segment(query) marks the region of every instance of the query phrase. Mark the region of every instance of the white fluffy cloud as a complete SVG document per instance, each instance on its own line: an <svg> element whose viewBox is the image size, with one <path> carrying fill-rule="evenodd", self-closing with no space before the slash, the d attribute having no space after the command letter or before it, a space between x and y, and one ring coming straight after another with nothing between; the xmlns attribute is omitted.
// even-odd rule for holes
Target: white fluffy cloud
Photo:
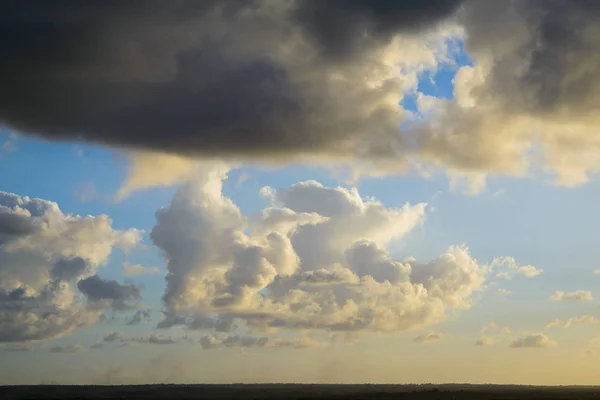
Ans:
<svg viewBox="0 0 600 400"><path fill-rule="evenodd" d="M535 333L520 338L514 339L510 344L510 348L545 348L554 347L558 344L556 342L550 339L545 335L541 333Z"/></svg>
<svg viewBox="0 0 600 400"><path fill-rule="evenodd" d="M553 295L550 296L550 300L557 301L589 301L593 300L593 294L589 291L578 290L573 292L556 291Z"/></svg>
<svg viewBox="0 0 600 400"><path fill-rule="evenodd" d="M364 200L355 189L329 188L313 181L302 182L283 189L264 188L261 192L272 205L251 217L244 216L233 202L222 194L222 182L228 171L222 166L208 168L193 181L181 186L170 205L156 212L157 223L150 236L162 251L167 263L167 287L163 297L166 308L165 317L158 327L184 324L190 329L215 329L219 324L224 332L233 329L234 325L254 331L309 329L340 331L400 331L431 325L443 321L448 310L468 309L473 303L472 294L482 289L489 269L472 258L467 248L454 246L434 260L427 263L394 259L389 253L388 246L422 224L427 204L405 205L399 208L389 208L374 200Z"/></svg>
<svg viewBox="0 0 600 400"><path fill-rule="evenodd" d="M544 270L531 265L521 265L512 257L499 257L494 259L490 266L492 269L496 269L501 268L500 272L496 273L496 277L504 279L509 280L516 274L522 275L528 278L532 278L537 276L541 274ZM506 292L500 292L501 289L499 289L499 293L504 294L509 294Z"/></svg>
<svg viewBox="0 0 600 400"><path fill-rule="evenodd" d="M64 215L56 203L40 199L32 199L0 191L0 283L0 342L38 340L62 335L97 322L101 316L101 308L123 309L132 300L139 296L138 289L131 285L123 286L113 281L105 281L95 275L97 267L105 263L115 247L126 251L134 247L140 240L141 232L135 229L120 231L112 228L112 222L106 215L90 216Z"/></svg>

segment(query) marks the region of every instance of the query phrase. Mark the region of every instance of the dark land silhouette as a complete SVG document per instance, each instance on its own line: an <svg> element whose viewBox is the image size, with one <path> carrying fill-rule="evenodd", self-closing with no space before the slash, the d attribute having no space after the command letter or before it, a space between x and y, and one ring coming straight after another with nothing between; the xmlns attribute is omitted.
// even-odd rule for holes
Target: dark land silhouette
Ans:
<svg viewBox="0 0 600 400"><path fill-rule="evenodd" d="M444 399L500 400L521 399L535 400L540 399L600 399L600 387L569 386L551 387L488 385L462 385L458 384L440 385L347 385L262 384L201 385L165 385L80 386L46 385L0 386L0 399L6 400L25 399L178 399L298 399L334 399L338 400L353 399Z"/></svg>

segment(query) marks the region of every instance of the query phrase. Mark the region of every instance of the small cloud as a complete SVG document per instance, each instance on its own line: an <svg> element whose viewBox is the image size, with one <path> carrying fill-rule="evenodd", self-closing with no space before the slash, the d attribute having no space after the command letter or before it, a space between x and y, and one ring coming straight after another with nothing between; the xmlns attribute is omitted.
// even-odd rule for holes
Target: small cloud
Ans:
<svg viewBox="0 0 600 400"><path fill-rule="evenodd" d="M263 347L269 342L269 337L265 336L261 337L232 335L205 335L198 341L204 350L210 350L224 347L229 348L237 347L240 348ZM282 345L278 347L285 347ZM293 342L289 342L290 345Z"/></svg>
<svg viewBox="0 0 600 400"><path fill-rule="evenodd" d="M3 351L12 352L29 351L30 349L29 345L23 344L8 344L1 347L0 347Z"/></svg>
<svg viewBox="0 0 600 400"><path fill-rule="evenodd" d="M586 355L591 356L597 354L599 349L600 349L600 338L593 338L589 340L588 345L588 346L585 351Z"/></svg>
<svg viewBox="0 0 600 400"><path fill-rule="evenodd" d="M548 299L555 301L570 301L568 300L577 301L589 301L593 300L593 294L589 291L577 290L579 291L569 292L557 291Z"/></svg>
<svg viewBox="0 0 600 400"><path fill-rule="evenodd" d="M531 265L527 265L529 266L524 266L520 267L517 269L517 273L521 274L529 278L535 277L539 275L543 272L543 269L539 269Z"/></svg>
<svg viewBox="0 0 600 400"><path fill-rule="evenodd" d="M78 157L85 158L89 156L90 154L90 152L79 145L75 145L74 148L75 151Z"/></svg>
<svg viewBox="0 0 600 400"><path fill-rule="evenodd" d="M507 335L505 334L510 334L511 331L509 327L504 327L500 330L500 334Z"/></svg>
<svg viewBox="0 0 600 400"><path fill-rule="evenodd" d="M245 172L242 172L238 178L235 185L236 189L240 189L243 184L244 183L250 179L250 175Z"/></svg>
<svg viewBox="0 0 600 400"><path fill-rule="evenodd" d="M512 293L513 292L507 289L506 289L501 288L496 290L496 293L502 295L508 295Z"/></svg>
<svg viewBox="0 0 600 400"><path fill-rule="evenodd" d="M152 334L148 337L136 338L131 339L131 341L137 343L160 344L173 344L177 342L169 336L160 335L156 334Z"/></svg>
<svg viewBox="0 0 600 400"><path fill-rule="evenodd" d="M7 139L4 140L0 145L0 153L5 153L12 152L16 150L16 144L15 146L16 139L16 135L12 134L10 134Z"/></svg>
<svg viewBox="0 0 600 400"><path fill-rule="evenodd" d="M594 271L593 269L593 274L596 275L600 275L600 269L595 269Z"/></svg>
<svg viewBox="0 0 600 400"><path fill-rule="evenodd" d="M510 280L512 277L509 272L505 271L501 271L496 274L497 279L498 278L503 278L507 280Z"/></svg>
<svg viewBox="0 0 600 400"><path fill-rule="evenodd" d="M550 321L546 326L548 328L554 327L560 324L561 322L561 320L559 319L554 319Z"/></svg>
<svg viewBox="0 0 600 400"><path fill-rule="evenodd" d="M495 276L499 278L511 279L513 273L519 274L524 276L530 278L540 275L544 270L531 265L520 266L513 257L499 257L494 259L490 265L490 269L502 268L503 270L499 271Z"/></svg>
<svg viewBox="0 0 600 400"><path fill-rule="evenodd" d="M503 189L499 189L501 190L498 190L493 193L493 197L495 197L495 198L503 196L505 194L505 190Z"/></svg>
<svg viewBox="0 0 600 400"><path fill-rule="evenodd" d="M477 340L475 344L478 346L490 346L494 344L494 338L489 336L482 336Z"/></svg>
<svg viewBox="0 0 600 400"><path fill-rule="evenodd" d="M103 343L98 342L89 347L91 348L94 349L102 349L104 347Z"/></svg>
<svg viewBox="0 0 600 400"><path fill-rule="evenodd" d="M86 183L81 186L77 192L77 197L80 202L85 203L92 201L96 196L96 190L95 186L91 183Z"/></svg>
<svg viewBox="0 0 600 400"><path fill-rule="evenodd" d="M322 342L318 342L308 338L301 338L303 339L289 340L278 339L276 340L268 340L267 345L271 347L286 348L301 349L318 347L322 347L326 345L326 344Z"/></svg>
<svg viewBox="0 0 600 400"><path fill-rule="evenodd" d="M521 338L517 338L510 343L509 347L514 348L547 348L554 347L558 344L547 337L547 336L541 333L534 333Z"/></svg>
<svg viewBox="0 0 600 400"><path fill-rule="evenodd" d="M600 319L597 318L593 316L587 315L582 315L584 316L573 317L568 319L568 320L563 323L563 327L567 328L575 324L596 324L600 323Z"/></svg>
<svg viewBox="0 0 600 400"><path fill-rule="evenodd" d="M106 342L112 342L120 340L123 340L123 336L119 333L117 332L113 332L103 337L103 341Z"/></svg>
<svg viewBox="0 0 600 400"><path fill-rule="evenodd" d="M430 333L428 334L420 335L414 338L413 341L417 343L424 343L437 342L442 339L445 335L441 333Z"/></svg>
<svg viewBox="0 0 600 400"><path fill-rule="evenodd" d="M85 350L84 346L78 343L69 345L62 346L58 346L52 347L49 351L52 353L69 354L81 352Z"/></svg>
<svg viewBox="0 0 600 400"><path fill-rule="evenodd" d="M150 320L151 316L151 310L149 309L144 309L142 310L137 310L131 318L127 323L127 325L131 326L132 325L137 325L145 321Z"/></svg>
<svg viewBox="0 0 600 400"><path fill-rule="evenodd" d="M123 262L122 267L122 271L124 275L148 275L159 274L161 273L161 269L157 267L145 267L139 264L132 265L127 262Z"/></svg>
<svg viewBox="0 0 600 400"><path fill-rule="evenodd" d="M480 331L481 334L483 334L487 331L491 329L495 329L499 327L493 322L491 322L483 326L483 327Z"/></svg>

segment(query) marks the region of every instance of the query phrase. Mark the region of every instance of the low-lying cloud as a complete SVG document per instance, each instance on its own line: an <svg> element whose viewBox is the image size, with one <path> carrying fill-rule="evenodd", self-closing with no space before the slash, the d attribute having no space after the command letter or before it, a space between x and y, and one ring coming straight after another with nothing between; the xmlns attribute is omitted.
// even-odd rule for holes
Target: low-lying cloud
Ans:
<svg viewBox="0 0 600 400"><path fill-rule="evenodd" d="M514 348L547 348L554 347L558 344L556 342L550 339L542 333L535 333L519 338L515 339L510 343L509 347Z"/></svg>

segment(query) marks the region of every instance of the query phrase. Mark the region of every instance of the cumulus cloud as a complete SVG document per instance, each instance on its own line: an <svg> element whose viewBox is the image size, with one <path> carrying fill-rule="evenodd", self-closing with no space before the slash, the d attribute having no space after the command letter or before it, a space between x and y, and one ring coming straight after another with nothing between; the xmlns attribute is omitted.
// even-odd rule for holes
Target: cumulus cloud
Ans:
<svg viewBox="0 0 600 400"><path fill-rule="evenodd" d="M541 274L544 270L531 265L521 265L512 257L499 257L494 259L490 266L493 269L501 269L496 275L497 278L503 278L509 281L516 274L522 275L528 278L532 278L537 276ZM501 294L507 294L506 292Z"/></svg>
<svg viewBox="0 0 600 400"><path fill-rule="evenodd" d="M147 275L160 274L161 272L160 268L156 267L145 267L140 264L131 264L125 261L122 265L122 271L124 275Z"/></svg>
<svg viewBox="0 0 600 400"><path fill-rule="evenodd" d="M558 344L556 342L551 340L545 335L541 333L535 333L519 338L515 339L508 345L512 348L547 348L556 346Z"/></svg>
<svg viewBox="0 0 600 400"><path fill-rule="evenodd" d="M98 322L102 314L99 293L92 290L93 283L104 282L95 275L96 269L107 261L114 248L129 251L140 241L141 232L134 229L120 231L112 228L112 222L106 215L90 216L64 215L56 203L40 199L34 199L0 191L0 283L0 342L13 342L39 340L63 335ZM119 308L121 299L108 298L110 307ZM87 306L82 300L87 299Z"/></svg>
<svg viewBox="0 0 600 400"><path fill-rule="evenodd" d="M61 345L50 348L49 352L53 353L68 354L76 353L85 351L85 347L78 343L74 343L76 344L72 344L61 346Z"/></svg>
<svg viewBox="0 0 600 400"><path fill-rule="evenodd" d="M507 289L501 288L499 289L497 289L496 292L497 293L501 295L507 295L512 293L512 291Z"/></svg>
<svg viewBox="0 0 600 400"><path fill-rule="evenodd" d="M556 291L554 294L550 296L550 300L557 301L589 301L593 300L593 294L589 291L578 290L573 292Z"/></svg>
<svg viewBox="0 0 600 400"><path fill-rule="evenodd" d="M437 342L442 339L445 335L441 333L429 333L427 334L423 334L416 337L412 340L416 343L422 344L423 343Z"/></svg>
<svg viewBox="0 0 600 400"><path fill-rule="evenodd" d="M466 247L451 246L446 253L427 263L396 259L389 254L388 245L401 239L422 223L427 205L421 204L390 208L373 199L364 200L356 189L326 187L314 181L301 182L286 188L268 188L261 191L271 203L269 207L249 217L245 216L231 200L222 194L222 183L227 171L216 165L180 188L169 205L156 212L157 222L150 235L153 243L161 249L167 265L167 286L164 294L165 316L158 328L181 325L188 329L209 329L229 332L234 325L247 328L250 333L310 329L347 332L374 331L388 332L422 328L443 321L450 310L469 309L473 303L472 294L481 290L490 268L475 261Z"/></svg>

